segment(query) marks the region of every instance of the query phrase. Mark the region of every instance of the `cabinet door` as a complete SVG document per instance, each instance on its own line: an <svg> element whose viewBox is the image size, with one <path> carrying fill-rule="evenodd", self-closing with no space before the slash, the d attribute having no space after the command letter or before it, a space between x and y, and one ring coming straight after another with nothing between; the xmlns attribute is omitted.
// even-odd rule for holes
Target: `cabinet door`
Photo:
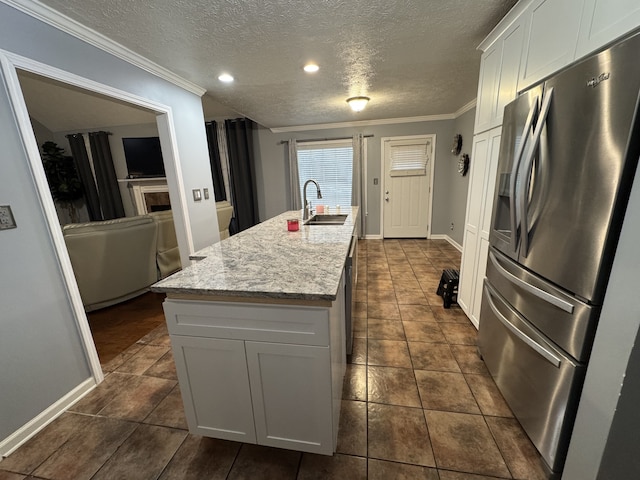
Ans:
<svg viewBox="0 0 640 480"><path fill-rule="evenodd" d="M458 297L458 303L470 319L472 312L475 274L477 262L477 249L480 227L481 215L483 207L481 203L483 194L489 145L489 132L474 136L470 165L470 171L469 190L467 198L466 215L459 286Z"/></svg>
<svg viewBox="0 0 640 480"><path fill-rule="evenodd" d="M578 33L584 0L535 0L523 15L528 23L528 39L522 59L520 80L518 88L521 90L534 84L572 62L575 57Z"/></svg>
<svg viewBox="0 0 640 480"><path fill-rule="evenodd" d="M330 347L324 347L277 344L258 342L246 342L246 351L253 402L257 440L258 444L322 454L332 454L334 450L333 440L331 370Z"/></svg>
<svg viewBox="0 0 640 480"><path fill-rule="evenodd" d="M185 411L190 431L206 436L249 443L256 443L251 397L244 345L244 341L192 337L172 335L171 340Z"/></svg>
<svg viewBox="0 0 640 480"><path fill-rule="evenodd" d="M636 0L586 0L580 28L576 58L580 58L594 51L640 26L640 2Z"/></svg>
<svg viewBox="0 0 640 480"><path fill-rule="evenodd" d="M502 52L502 42L497 41L482 54L477 99L477 105L474 131L477 133L485 131L491 128L495 112L495 101L499 76Z"/></svg>
<svg viewBox="0 0 640 480"><path fill-rule="evenodd" d="M501 128L497 127L487 132L475 136L472 150L471 171L463 247L458 298L458 303L474 325L479 326L479 319L482 291L482 283L485 275L489 243L489 238L501 134Z"/></svg>
<svg viewBox="0 0 640 480"><path fill-rule="evenodd" d="M486 274L486 270L489 247L489 239L497 173L501 134L501 129L497 128L488 132L488 144L487 161L483 183L484 185L481 203L482 204L479 224L480 228L478 236L476 255L476 269L474 277L473 287L474 291L472 296L473 302L470 318L475 325L479 327L483 282Z"/></svg>
<svg viewBox="0 0 640 480"><path fill-rule="evenodd" d="M494 99L492 128L502 125L504 108L507 104L516 98L518 90L518 82L523 46L525 35L524 31L526 22L521 17L508 28L503 34L500 39L502 43L502 55L500 67L498 83Z"/></svg>

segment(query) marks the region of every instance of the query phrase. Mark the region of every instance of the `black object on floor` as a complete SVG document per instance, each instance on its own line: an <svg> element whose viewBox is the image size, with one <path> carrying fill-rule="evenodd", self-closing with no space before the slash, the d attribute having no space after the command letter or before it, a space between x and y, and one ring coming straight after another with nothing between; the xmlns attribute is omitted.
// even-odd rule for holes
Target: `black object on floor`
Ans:
<svg viewBox="0 0 640 480"><path fill-rule="evenodd" d="M436 294L443 297L444 308L450 308L452 303L457 303L457 298L459 279L459 270L447 269L443 271L442 276Z"/></svg>

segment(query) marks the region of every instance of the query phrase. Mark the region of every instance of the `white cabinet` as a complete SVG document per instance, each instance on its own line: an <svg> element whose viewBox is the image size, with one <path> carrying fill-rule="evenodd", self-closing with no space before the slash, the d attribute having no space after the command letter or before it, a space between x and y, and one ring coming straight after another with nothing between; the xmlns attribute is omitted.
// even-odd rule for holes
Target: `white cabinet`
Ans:
<svg viewBox="0 0 640 480"><path fill-rule="evenodd" d="M333 433L332 418L330 347L274 344L261 342L246 342L246 354L251 388L257 443L263 445L300 450L301 445L305 446L304 450L319 453L333 453L332 438Z"/></svg>
<svg viewBox="0 0 640 480"><path fill-rule="evenodd" d="M536 83L572 62L575 57L578 35L584 0L534 0L522 16L527 25L527 37L521 63L518 89L522 90Z"/></svg>
<svg viewBox="0 0 640 480"><path fill-rule="evenodd" d="M640 25L640 2L636 0L586 0L584 6L578 39L576 58L580 58L596 50L610 42L628 33Z"/></svg>
<svg viewBox="0 0 640 480"><path fill-rule="evenodd" d="M256 443L249 377L246 362L244 341L171 335L171 340L177 372L184 401L185 412L192 433L248 443ZM185 383L182 379L189 379Z"/></svg>
<svg viewBox="0 0 640 480"><path fill-rule="evenodd" d="M330 455L335 451L339 421L339 410L346 360L344 344L344 278L336 300L326 306L204 301L200 297L193 299L166 299L164 306L187 420L191 433L212 437Z"/></svg>
<svg viewBox="0 0 640 480"><path fill-rule="evenodd" d="M495 113L493 109L495 103L494 99L496 95L499 71L501 62L502 46L501 42L496 42L484 52L481 59L480 76L478 90L475 125L475 132L477 133L490 129L494 121Z"/></svg>
<svg viewBox="0 0 640 480"><path fill-rule="evenodd" d="M472 149L470 188L468 196L458 297L458 303L477 328L479 326L482 286L485 275L489 244L489 235L501 134L501 127L489 131L475 136Z"/></svg>
<svg viewBox="0 0 640 480"><path fill-rule="evenodd" d="M520 19L516 19L505 31L483 54L481 61L481 65L476 116L475 133L479 133L501 125L504 106L516 97L518 89L518 79L524 36L524 22Z"/></svg>

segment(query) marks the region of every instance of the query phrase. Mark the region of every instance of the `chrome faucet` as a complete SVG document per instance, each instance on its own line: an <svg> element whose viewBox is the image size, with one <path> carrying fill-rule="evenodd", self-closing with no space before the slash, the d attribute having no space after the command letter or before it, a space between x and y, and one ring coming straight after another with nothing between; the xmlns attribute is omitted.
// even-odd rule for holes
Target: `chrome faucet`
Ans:
<svg viewBox="0 0 640 480"><path fill-rule="evenodd" d="M314 183L317 189L317 198L320 199L322 198L321 190L317 182L312 179L310 179L305 182L303 189L304 203L304 207L303 220L308 220L310 213L310 209L309 204L307 200L306 190L307 186L310 182Z"/></svg>

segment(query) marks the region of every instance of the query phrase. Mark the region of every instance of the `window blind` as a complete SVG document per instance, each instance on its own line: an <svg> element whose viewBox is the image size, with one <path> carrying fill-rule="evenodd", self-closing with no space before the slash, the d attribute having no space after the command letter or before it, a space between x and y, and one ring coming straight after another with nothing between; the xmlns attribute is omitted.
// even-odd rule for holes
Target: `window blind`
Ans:
<svg viewBox="0 0 640 480"><path fill-rule="evenodd" d="M391 154L390 176L411 176L426 175L426 169L429 158L430 142L422 144L402 145L391 146Z"/></svg>
<svg viewBox="0 0 640 480"><path fill-rule="evenodd" d="M301 201L304 196L303 186L306 181L310 179L316 180L320 187L323 199L316 199L315 185L308 186L307 200L311 202L314 206L319 204L333 206L351 206L353 155L351 140L334 142L317 142L302 144L298 144L298 160Z"/></svg>

